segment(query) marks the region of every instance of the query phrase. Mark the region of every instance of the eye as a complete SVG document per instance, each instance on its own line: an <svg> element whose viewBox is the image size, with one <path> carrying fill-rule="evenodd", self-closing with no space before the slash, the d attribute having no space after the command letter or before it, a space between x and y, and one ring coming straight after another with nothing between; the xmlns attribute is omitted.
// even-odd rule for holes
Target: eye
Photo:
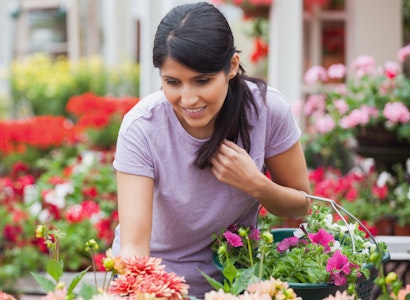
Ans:
<svg viewBox="0 0 410 300"><path fill-rule="evenodd" d="M164 81L167 85L176 86L179 84L179 81L174 79L164 79Z"/></svg>
<svg viewBox="0 0 410 300"><path fill-rule="evenodd" d="M200 78L196 80L196 83L200 85L204 85L208 83L210 80L209 78Z"/></svg>

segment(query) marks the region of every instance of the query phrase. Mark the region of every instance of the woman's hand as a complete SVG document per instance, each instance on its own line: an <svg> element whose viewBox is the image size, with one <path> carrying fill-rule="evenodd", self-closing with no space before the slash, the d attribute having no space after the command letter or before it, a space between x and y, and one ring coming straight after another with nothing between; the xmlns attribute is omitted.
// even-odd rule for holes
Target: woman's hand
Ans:
<svg viewBox="0 0 410 300"><path fill-rule="evenodd" d="M253 186L253 182L257 183L257 181L264 177L264 176L258 168L255 163L246 151L231 141L225 140L220 147L211 160L213 166L211 169L215 177L220 181L252 195Z"/></svg>

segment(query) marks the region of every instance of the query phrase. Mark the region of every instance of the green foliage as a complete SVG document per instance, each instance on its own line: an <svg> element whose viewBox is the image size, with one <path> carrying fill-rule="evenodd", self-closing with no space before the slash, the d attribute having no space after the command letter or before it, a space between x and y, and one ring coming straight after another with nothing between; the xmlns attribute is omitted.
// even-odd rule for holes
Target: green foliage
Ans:
<svg viewBox="0 0 410 300"><path fill-rule="evenodd" d="M14 61L10 67L9 78L13 106L17 115L20 107L27 105L33 115L55 115L68 116L65 108L68 101L72 96L79 95L87 92L91 92L97 95L132 96L138 96L139 92L139 65L129 62L114 68L110 68L105 65L100 57L94 57L82 58L77 62L73 62L64 57L60 57L54 60L44 54L40 53L31 56L24 60Z"/></svg>

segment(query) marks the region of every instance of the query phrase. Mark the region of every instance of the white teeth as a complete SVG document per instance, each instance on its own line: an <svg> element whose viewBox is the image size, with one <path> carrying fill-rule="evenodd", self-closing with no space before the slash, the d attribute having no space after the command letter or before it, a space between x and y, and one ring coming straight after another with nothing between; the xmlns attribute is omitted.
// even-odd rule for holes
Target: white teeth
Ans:
<svg viewBox="0 0 410 300"><path fill-rule="evenodd" d="M194 109L190 109L184 108L184 110L188 111L186 112L194 113L198 112L204 109L203 107L201 108Z"/></svg>

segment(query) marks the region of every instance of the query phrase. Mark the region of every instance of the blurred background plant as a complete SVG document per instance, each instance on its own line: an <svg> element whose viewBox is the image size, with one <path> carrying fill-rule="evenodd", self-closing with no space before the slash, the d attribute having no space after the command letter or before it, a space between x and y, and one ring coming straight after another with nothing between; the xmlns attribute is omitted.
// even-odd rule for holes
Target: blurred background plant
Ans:
<svg viewBox="0 0 410 300"><path fill-rule="evenodd" d="M95 255L98 269L102 269L101 260L105 252L112 244L114 229L118 222L116 203L116 184L112 165L113 152L82 151L80 155L68 159L58 151L38 161L44 171L37 179L31 175L28 168L22 164L16 164L11 175L0 178L0 230L3 236L0 246L0 289L5 290L12 289L16 280L32 271L42 272L48 258L48 251L41 240L36 239L33 231L39 224L48 223L59 228L66 233L64 237L60 242L60 256L65 262L66 271L78 271L84 269L89 263L89 257L84 248L84 240L94 239L99 241L99 252Z"/></svg>
<svg viewBox="0 0 410 300"><path fill-rule="evenodd" d="M110 68L105 65L100 57L89 57L80 59L77 63L70 61L65 57L61 57L53 59L43 53L36 53L25 58L17 60L12 63L8 74L10 83L13 114L15 118L21 114L26 115L42 115L67 116L65 108L68 101L72 96L90 92L100 96L107 95L118 97L126 95L129 96L138 96L139 90L139 65L134 63L125 63L115 68Z"/></svg>

